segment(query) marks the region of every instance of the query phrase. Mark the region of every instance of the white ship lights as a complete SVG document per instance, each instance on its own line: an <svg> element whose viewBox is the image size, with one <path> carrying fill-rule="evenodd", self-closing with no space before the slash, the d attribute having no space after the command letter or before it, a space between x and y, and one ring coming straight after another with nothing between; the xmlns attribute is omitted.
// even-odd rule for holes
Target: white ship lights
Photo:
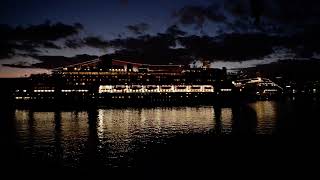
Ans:
<svg viewBox="0 0 320 180"><path fill-rule="evenodd" d="M213 85L100 85L99 89L99 93L150 93L180 93L178 92L185 93L197 92L206 93L213 93L214 89Z"/></svg>
<svg viewBox="0 0 320 180"><path fill-rule="evenodd" d="M257 95L268 94L276 94L283 91L283 88L269 79L257 77L257 78L248 79L244 79L232 82L235 87L240 88L240 92L241 91L247 86L254 85L257 87L257 91L256 93Z"/></svg>

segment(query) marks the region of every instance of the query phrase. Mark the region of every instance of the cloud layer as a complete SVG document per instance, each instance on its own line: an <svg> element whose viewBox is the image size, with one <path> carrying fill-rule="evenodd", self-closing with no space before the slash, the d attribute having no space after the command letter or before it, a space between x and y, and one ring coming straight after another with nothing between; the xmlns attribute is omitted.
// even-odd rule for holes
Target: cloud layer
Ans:
<svg viewBox="0 0 320 180"><path fill-rule="evenodd" d="M140 35L145 33L148 29L149 31L150 25L146 23L140 23L138 24L132 25L128 25L127 28L130 32L136 35Z"/></svg>
<svg viewBox="0 0 320 180"><path fill-rule="evenodd" d="M169 24L165 31L149 34L153 22L144 22L128 25L123 27L127 34L114 39L106 39L101 36L86 36L81 34L85 27L78 23L73 24L53 23L48 22L41 24L22 27L13 27L6 25L0 25L0 59L13 57L19 55L35 58L43 62L30 66L40 68L51 68L71 63L84 61L96 57L86 56L78 56L69 58L61 56L46 56L39 50L56 49L76 49L86 47L96 48L111 53L112 57L128 60L157 64L178 63L187 64L196 59L201 59L237 62L255 59L262 59L266 56L273 53L275 48L287 48L294 52L297 57L312 57L314 53L320 53L320 48L318 44L320 40L320 12L318 8L320 4L319 0L213 0L207 5L186 5L172 12L173 23ZM209 29L211 23L218 30L211 36L197 33L198 30ZM12 64L8 63L4 66L24 68L31 65L27 63L21 62ZM126 5L129 1L119 1ZM192 31L185 31L191 27Z"/></svg>
<svg viewBox="0 0 320 180"><path fill-rule="evenodd" d="M26 53L34 53L39 52L38 48L53 48L57 49L61 48L53 42L79 33L83 28L82 24L77 23L73 25L67 25L62 23L58 23L52 24L50 22L46 22L46 23L38 25L33 25L26 27L19 26L17 27L13 27L6 25L0 25L0 58L4 58L9 57L15 55L17 50L22 51Z"/></svg>

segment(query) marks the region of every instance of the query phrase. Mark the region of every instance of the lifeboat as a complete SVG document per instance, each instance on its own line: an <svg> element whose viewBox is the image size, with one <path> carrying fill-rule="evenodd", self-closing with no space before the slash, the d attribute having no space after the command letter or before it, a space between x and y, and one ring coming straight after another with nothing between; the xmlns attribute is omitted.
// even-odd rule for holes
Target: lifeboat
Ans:
<svg viewBox="0 0 320 180"><path fill-rule="evenodd" d="M142 89L142 86L138 85L134 85L130 88L133 90L138 90Z"/></svg>
<svg viewBox="0 0 320 180"><path fill-rule="evenodd" d="M157 86L155 86L149 85L151 86L147 86L148 91L149 90L152 90L157 89Z"/></svg>
<svg viewBox="0 0 320 180"><path fill-rule="evenodd" d="M115 86L115 88L113 89L120 90L126 89L126 86Z"/></svg>
<svg viewBox="0 0 320 180"><path fill-rule="evenodd" d="M172 86L161 86L161 89L172 89Z"/></svg>
<svg viewBox="0 0 320 180"><path fill-rule="evenodd" d="M186 89L186 86L178 86L177 88L178 90L182 90Z"/></svg>
<svg viewBox="0 0 320 180"><path fill-rule="evenodd" d="M200 90L202 88L199 86L192 86L191 89L196 90Z"/></svg>

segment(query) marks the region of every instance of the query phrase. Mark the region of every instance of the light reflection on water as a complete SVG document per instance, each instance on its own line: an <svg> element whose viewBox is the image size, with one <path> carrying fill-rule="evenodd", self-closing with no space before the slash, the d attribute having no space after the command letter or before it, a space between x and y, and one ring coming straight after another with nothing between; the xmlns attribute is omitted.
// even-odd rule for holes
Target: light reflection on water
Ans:
<svg viewBox="0 0 320 180"><path fill-rule="evenodd" d="M37 158L44 159L53 159L61 161L64 166L77 167L81 162L89 161L94 155L105 166L117 167L124 163L128 166L132 166L133 161L131 156L132 152L143 151L148 148L148 144L167 144L166 140L179 135L206 134L216 136L234 134L245 132L254 132L258 134L272 134L276 126L277 104L273 102L259 102L248 105L249 107L223 108L208 106L199 107L141 108L137 109L133 108L125 109L99 109L84 111L70 111L38 112L27 110L15 110L16 130L19 144L23 147L26 152Z"/></svg>
<svg viewBox="0 0 320 180"><path fill-rule="evenodd" d="M276 125L277 113L277 103L273 101L262 101L260 102L256 102L252 104L248 105L251 107L256 111L257 117L257 133L260 134L272 134L275 129Z"/></svg>

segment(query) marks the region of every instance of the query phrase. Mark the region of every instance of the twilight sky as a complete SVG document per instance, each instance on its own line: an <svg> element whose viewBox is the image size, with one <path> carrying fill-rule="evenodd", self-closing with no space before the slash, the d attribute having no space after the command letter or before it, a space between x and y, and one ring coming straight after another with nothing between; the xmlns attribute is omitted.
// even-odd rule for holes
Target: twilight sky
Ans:
<svg viewBox="0 0 320 180"><path fill-rule="evenodd" d="M195 60L204 59L212 61L214 67L236 68L269 63L288 58L318 58L320 50L318 45L320 24L319 1L315 0L174 0L92 0L88 1L82 0L2 0L0 8L0 77L18 77L27 75L31 73L48 72L48 69L91 59L107 53L112 54L115 58L159 64L176 63L187 64Z"/></svg>

